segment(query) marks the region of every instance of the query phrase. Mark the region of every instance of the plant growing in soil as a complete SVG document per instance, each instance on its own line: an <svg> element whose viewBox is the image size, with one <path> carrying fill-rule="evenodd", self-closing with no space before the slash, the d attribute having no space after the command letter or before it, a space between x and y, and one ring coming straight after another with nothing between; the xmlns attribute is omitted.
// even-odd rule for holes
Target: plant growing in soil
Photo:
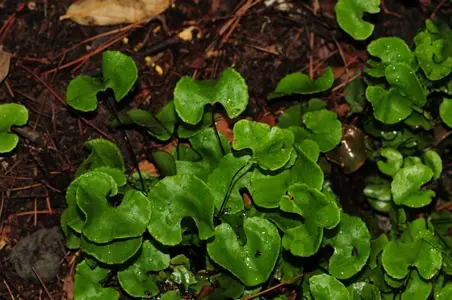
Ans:
<svg viewBox="0 0 452 300"><path fill-rule="evenodd" d="M113 142L102 139L89 140L85 145L90 154L79 168L66 194L68 206L60 220L70 249L80 249L82 254L75 271L75 299L118 299L120 290L104 284L113 274L122 290L133 297L146 298L162 295L162 299L179 299L183 295L202 295L207 299L252 298L278 281L298 289L300 299L427 299L432 295L441 300L452 298L452 250L444 220L452 218L448 211L432 212L430 204L437 198L433 188L441 182L443 162L434 145L430 130L440 122L451 127L451 100L448 100L451 68L447 37L450 32L429 21L425 30L417 35L413 51L399 38L381 38L369 44L368 51L371 55L365 77L351 82L345 90L353 92L344 99L351 104L350 114L360 114L367 139L351 139L352 147L348 147L348 124L343 126L335 113L326 109L326 102L316 97L285 109L279 117L276 126L241 118L248 104L248 90L244 79L233 69L227 69L215 80L196 80L185 76L176 84L173 100L154 115L144 110L133 109L111 121L110 126L134 125L159 141L177 141L170 153L160 150L150 155L160 174L155 176L138 172L127 175L122 153ZM97 93L111 88L118 102L127 94L137 77L136 67L131 59L121 53L110 51L103 55L103 79L80 76L70 83L67 94L68 104L81 111L91 111L97 108ZM376 170L366 180L365 196L375 212L390 216L391 228L375 231L371 223L346 213L332 188L324 157L341 164L345 171L350 164L361 166L365 160ZM292 73L283 78L269 97L273 102L287 95L314 95L330 90L334 80L332 70L327 68L315 81L302 73ZM214 119L220 108L228 122L234 120L231 139L217 130ZM336 11L342 14L354 1L339 1ZM273 299L286 299L284 289L273 290ZM416 215L418 209L424 209L423 218ZM348 153L353 159L347 161L342 153ZM173 291L164 292L162 282Z"/></svg>
<svg viewBox="0 0 452 300"><path fill-rule="evenodd" d="M25 125L28 121L28 110L22 105L13 103L9 103L0 105L0 153L6 153L12 151L17 145L19 141L19 137L14 133L10 132L12 126L21 126Z"/></svg>

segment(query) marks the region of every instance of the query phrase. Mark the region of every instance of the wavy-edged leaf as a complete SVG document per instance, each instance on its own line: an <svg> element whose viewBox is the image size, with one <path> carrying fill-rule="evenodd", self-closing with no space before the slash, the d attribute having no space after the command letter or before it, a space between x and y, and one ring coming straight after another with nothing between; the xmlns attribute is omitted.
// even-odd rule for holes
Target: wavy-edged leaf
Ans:
<svg viewBox="0 0 452 300"><path fill-rule="evenodd" d="M100 282L105 279L110 271L108 269L104 269L99 266L94 267L96 268L91 268L85 260L77 265L75 276L74 295L75 299L88 300L94 299L103 300L108 300L119 299L119 292L111 288L104 288Z"/></svg>
<svg viewBox="0 0 452 300"><path fill-rule="evenodd" d="M418 271L412 271L411 275L405 290L403 291L401 296L401 300L423 299L424 300L428 299L431 293L433 287L431 282L426 281L420 277Z"/></svg>
<svg viewBox="0 0 452 300"><path fill-rule="evenodd" d="M452 99L450 99L444 98L440 106L439 112L440 114L441 119L447 126L452 127Z"/></svg>
<svg viewBox="0 0 452 300"><path fill-rule="evenodd" d="M119 271L117 275L121 287L130 295L134 297L146 298L157 295L159 291L158 287L153 277L151 277L148 273L152 271L159 271L167 268L170 264L170 256L154 245L153 241L145 240L140 250L137 254L136 260L129 266L123 270Z"/></svg>
<svg viewBox="0 0 452 300"><path fill-rule="evenodd" d="M104 244L97 244L88 240L82 236L81 241L81 249L87 254L93 257L100 262L113 265L122 264L135 255L140 248L142 244L142 237L131 238L129 239L117 240Z"/></svg>
<svg viewBox="0 0 452 300"><path fill-rule="evenodd" d="M102 91L105 91L105 86L102 80L98 78L93 78L86 75L79 75L74 79L70 81L66 91L66 100L68 105L77 110L84 112L88 112L96 110L98 105L97 94Z"/></svg>
<svg viewBox="0 0 452 300"><path fill-rule="evenodd" d="M386 67L385 72L385 76L389 84L398 89L401 95L409 99L415 106L419 107L423 107L426 103L427 99L426 98L425 92L415 72L411 67L404 63L398 63L396 64L392 64Z"/></svg>
<svg viewBox="0 0 452 300"><path fill-rule="evenodd" d="M270 128L268 124L244 120L239 120L233 128L234 138L232 145L235 150L251 149L253 155L252 159L256 161L259 166L264 169L273 171L281 168L289 162L294 151L293 144L294 138L292 132L288 130L276 127Z"/></svg>
<svg viewBox="0 0 452 300"><path fill-rule="evenodd" d="M379 86L369 86L366 90L366 97L372 105L375 118L385 124L394 124L399 122L405 119L412 113L412 109L410 100L400 94L398 90L393 88L389 90L385 90L385 89Z"/></svg>
<svg viewBox="0 0 452 300"><path fill-rule="evenodd" d="M399 170L402 167L403 163L403 156L400 152L395 149L391 148L384 148L380 150L380 155L386 159L386 161L380 160L377 161L377 165L380 171L385 174L389 176L394 176Z"/></svg>
<svg viewBox="0 0 452 300"><path fill-rule="evenodd" d="M296 159L294 166L290 170L291 175L292 183L303 183L312 188L316 189L321 190L324 180L324 175L322 170L317 162L320 152L319 148L316 142L307 139L298 144L295 147L298 154L297 161Z"/></svg>
<svg viewBox="0 0 452 300"><path fill-rule="evenodd" d="M370 0L366 1L354 0L339 0L335 6L335 11L338 24L341 28L355 39L358 40L364 40L368 38L372 33L374 29L374 25L370 23L363 20L364 13L374 14L380 12L380 0Z"/></svg>
<svg viewBox="0 0 452 300"><path fill-rule="evenodd" d="M133 86L138 77L138 70L134 60L130 57L124 54L119 51L105 51L102 55L102 72L105 88L111 88L114 93L116 101L118 102L124 98Z"/></svg>
<svg viewBox="0 0 452 300"><path fill-rule="evenodd" d="M147 198L141 192L132 189L127 191L118 207L112 207L108 202L107 197L114 196L114 191L117 190L117 186L111 186L112 181L101 173L93 172L84 176L78 183L76 194L77 204L85 216L85 223L83 229L83 235L91 241L98 243L106 243L118 239L122 239L141 236L145 231L150 219L151 207Z"/></svg>
<svg viewBox="0 0 452 300"><path fill-rule="evenodd" d="M333 277L329 275L325 274L321 274L319 275L315 275L309 278L309 285L311 293L315 300L332 300L330 299L339 300L351 300L350 295L347 289L340 281Z"/></svg>
<svg viewBox="0 0 452 300"><path fill-rule="evenodd" d="M207 245L208 253L211 259L229 271L241 280L246 286L254 286L262 283L266 281L270 275L275 265L279 255L280 249L280 237L278 231L274 225L267 220L257 217L245 218L244 225L244 229L247 241L245 245L240 245L237 239L236 234L230 225L223 223L215 228L215 239Z"/></svg>
<svg viewBox="0 0 452 300"><path fill-rule="evenodd" d="M403 205L414 208L422 207L428 205L432 200L435 195L435 192L431 190L419 190L422 186L431 180L434 174L430 168L422 164L412 164L399 170L395 175L391 184L391 192L393 197L393 201L398 205Z"/></svg>
<svg viewBox="0 0 452 300"><path fill-rule="evenodd" d="M10 132L10 128L13 126L21 126L25 125L28 121L28 110L22 105L13 103L9 103L0 105L0 153L6 153L11 151L18 145L19 137L15 134Z"/></svg>
<svg viewBox="0 0 452 300"><path fill-rule="evenodd" d="M217 80L211 80L197 81L187 76L182 77L177 84L174 91L174 100L175 108L180 118L186 123L194 125L200 122L204 113L204 107L208 104L220 103L225 109L230 118L235 118L241 114L246 108L248 103L248 88L245 81L241 75L232 68L227 68L220 76Z"/></svg>
<svg viewBox="0 0 452 300"><path fill-rule="evenodd" d="M313 111L324 109L326 105L325 101L317 98L313 98L307 102L301 103L296 104L289 107L282 111L278 118L277 122L277 126L284 129L288 128L292 126L302 126L302 115L308 112Z"/></svg>
<svg viewBox="0 0 452 300"><path fill-rule="evenodd" d="M333 84L334 80L334 76L333 72L331 68L327 68L321 76L314 80L311 80L308 75L300 72L292 73L287 75L280 80L277 85L274 91L268 95L269 100L289 95L296 94L313 94L322 92L330 89Z"/></svg>
<svg viewBox="0 0 452 300"><path fill-rule="evenodd" d="M229 188L231 188L231 190L227 204L224 209L230 214L234 214L240 211L244 208L244 202L240 190L249 186L249 184L251 173L246 173L250 158L249 156L235 157L231 152L222 158L218 166L209 176L207 184L210 188L213 195L216 208L220 209L227 193Z"/></svg>
<svg viewBox="0 0 452 300"><path fill-rule="evenodd" d="M76 232L71 228L68 225L69 220L71 219L69 210L65 209L62 214L60 219L61 227L66 239L66 247L69 249L74 250L80 248L80 234Z"/></svg>
<svg viewBox="0 0 452 300"><path fill-rule="evenodd" d="M387 235L383 233L378 238L371 240L371 249L369 258L368 265L371 269L375 269L378 265L378 257L385 247L389 242Z"/></svg>
<svg viewBox="0 0 452 300"><path fill-rule="evenodd" d="M195 176L191 175L177 175L165 178L157 183L149 193L148 198L151 203L151 219L148 226L148 230L154 238L162 244L171 246L179 244L182 240L182 235L181 222L183 218L189 217L194 220L198 229L198 235L200 239L204 240L211 237L214 232L213 217L215 204L213 195L211 190L202 180Z"/></svg>
<svg viewBox="0 0 452 300"><path fill-rule="evenodd" d="M330 274L339 279L347 279L358 273L366 264L370 254L370 235L366 225L360 218L350 216L342 212L337 234L331 238L324 239L324 243L333 247L334 249L334 253L330 259L329 266L329 270Z"/></svg>
<svg viewBox="0 0 452 300"><path fill-rule="evenodd" d="M393 65L401 63L405 63L416 71L417 67L414 55L411 51L408 45L401 39L397 37L382 37L373 41L367 46L367 50L371 55L380 59L381 63L385 66L389 65Z"/></svg>
<svg viewBox="0 0 452 300"><path fill-rule="evenodd" d="M304 127L290 127L290 130L294 133L296 143L301 143L304 139L309 139L314 141L318 144L320 152L327 152L331 150L339 144L342 138L342 124L337 118L337 114L325 109L308 112L303 115L303 123Z"/></svg>
<svg viewBox="0 0 452 300"><path fill-rule="evenodd" d="M252 197L254 203L259 206L265 208L277 208L279 205L280 199L285 195L288 188L292 183L290 170L285 170L276 174L271 172L265 172L257 168L253 172L250 183L250 187L249 191Z"/></svg>
<svg viewBox="0 0 452 300"><path fill-rule="evenodd" d="M318 250L322 242L323 236L323 228L318 226L312 222L305 222L305 223L293 228L287 229L284 234L282 241L282 246L296 256L307 257L314 255Z"/></svg>

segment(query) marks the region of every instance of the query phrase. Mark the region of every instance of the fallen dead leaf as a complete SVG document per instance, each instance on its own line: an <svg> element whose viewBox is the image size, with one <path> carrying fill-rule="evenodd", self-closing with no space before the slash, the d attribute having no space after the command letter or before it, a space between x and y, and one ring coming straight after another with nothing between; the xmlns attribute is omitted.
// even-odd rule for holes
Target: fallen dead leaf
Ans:
<svg viewBox="0 0 452 300"><path fill-rule="evenodd" d="M6 52L2 50L3 46L1 44L0 47L0 83L4 82L3 81L7 76L9 72L10 66L11 57L9 53Z"/></svg>
<svg viewBox="0 0 452 300"><path fill-rule="evenodd" d="M152 177L157 177L159 176L159 172L153 163L150 162L146 160L144 160L139 162L139 168L141 172L146 173Z"/></svg>
<svg viewBox="0 0 452 300"><path fill-rule="evenodd" d="M171 4L172 0L111 0L107 1L103 0L78 0L71 5L70 5L65 15L61 16L59 20L70 19L77 23L82 25L99 26L114 25L128 23L133 23L147 20L160 14L168 8Z"/></svg>

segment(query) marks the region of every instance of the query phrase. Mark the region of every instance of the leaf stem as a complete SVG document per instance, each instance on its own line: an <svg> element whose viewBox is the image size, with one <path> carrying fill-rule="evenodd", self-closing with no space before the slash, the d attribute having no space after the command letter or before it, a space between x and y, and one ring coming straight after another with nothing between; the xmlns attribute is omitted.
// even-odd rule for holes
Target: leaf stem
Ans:
<svg viewBox="0 0 452 300"><path fill-rule="evenodd" d="M221 138L218 131L216 126L215 119L214 107L212 105L212 125L215 132L216 137L218 141L223 156L226 155L226 152L221 141Z"/></svg>

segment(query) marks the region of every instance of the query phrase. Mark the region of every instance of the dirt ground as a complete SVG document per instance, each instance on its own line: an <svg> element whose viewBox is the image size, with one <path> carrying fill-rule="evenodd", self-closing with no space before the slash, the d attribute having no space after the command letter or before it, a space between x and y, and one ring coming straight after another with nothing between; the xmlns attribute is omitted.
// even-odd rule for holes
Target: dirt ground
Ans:
<svg viewBox="0 0 452 300"><path fill-rule="evenodd" d="M63 244L60 251L65 254L54 283L28 283L17 276L8 260L9 251L23 238L40 229L58 226L61 213L65 207L65 190L85 155L83 144L89 139L101 136L115 140L123 151L130 171L133 165L120 132L108 129L106 125L112 117L105 105L100 105L96 113L81 115L66 107L64 97L68 82L78 74L100 75L100 53L107 49L121 50L134 58L139 68L139 80L131 94L116 109L123 112L132 107L138 107L156 112L171 99L174 86L182 74L202 79L214 78L226 67L232 66L242 74L249 86L250 102L247 114L257 119L270 119L280 107L268 105L267 96L286 73L298 71L319 75L327 65L333 67L336 80L333 92L323 95L328 101L329 108L336 111L346 124L356 121L345 117L348 107L342 99L342 89L356 71L362 68L366 60L365 43L355 42L338 28L334 15L334 1L287 0L288 10L282 10L258 0L179 0L159 18L140 26L124 26L92 27L79 25L69 20L58 20L73 0L42 0L34 1L0 0L0 45L13 56L8 77L0 86L0 103L21 103L30 110L30 119L16 150L0 159L0 299L9 299L13 296L22 299L61 299L64 291L68 291L73 274L74 253L67 252ZM446 1L415 1L385 0L385 12L367 18L377 25L373 37L396 35L410 42L432 12L448 14L452 6ZM336 191L351 209L363 209L353 195L360 191L348 190L345 186L359 180L359 174L345 177L338 173ZM136 157L142 161L152 146L137 133L129 131ZM179 32L194 25L197 33L191 41L180 41L174 38ZM283 105L300 99L294 96ZM150 56L155 65L148 63ZM110 33L99 37L100 33Z"/></svg>

